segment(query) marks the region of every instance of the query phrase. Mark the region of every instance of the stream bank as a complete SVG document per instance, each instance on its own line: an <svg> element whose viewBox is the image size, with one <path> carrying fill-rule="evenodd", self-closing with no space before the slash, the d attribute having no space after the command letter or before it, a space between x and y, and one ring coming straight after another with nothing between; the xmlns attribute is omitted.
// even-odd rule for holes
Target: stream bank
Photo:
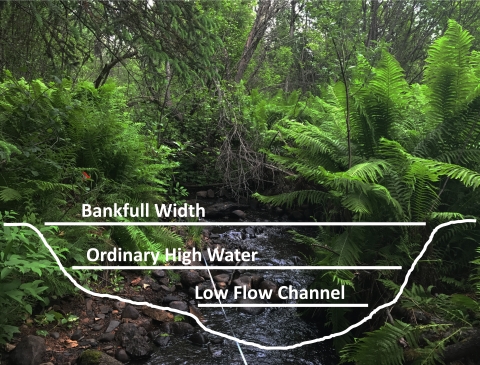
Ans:
<svg viewBox="0 0 480 365"><path fill-rule="evenodd" d="M135 306L107 299L82 295L81 297L64 298L53 305L51 310L66 315L74 314L79 319L72 328L53 326L42 328L49 333L44 339L35 335L38 328L33 322L22 326L22 341L10 347L10 363L16 365L37 365L41 363L61 365L74 364L89 364L81 354L87 350L95 350L101 353L86 352L90 356L103 356L99 363L150 365L157 364L243 364L237 345L232 341L203 332L194 321L187 317L175 316L170 312ZM286 346L323 336L316 325L303 320L295 308L269 308L257 310L226 308L225 313L219 308L199 308L193 294L196 287L211 288L212 284L208 270L184 270L177 276L174 271L157 270L146 276L144 270L133 271L121 271L122 285L116 295L136 301L144 301L193 313L209 328L235 337L267 346ZM206 222L201 241L209 247L221 247L228 251L258 252L256 262L247 264L254 266L301 266L312 253L309 248L292 243L286 228L270 227L247 227L240 229L232 227L215 227L215 222ZM297 289L306 288L315 279L312 272L301 270L243 270L240 262L237 270L223 270L218 267L210 271L218 288L246 285L254 289L265 287L277 288L281 285L291 285ZM243 353L248 364L312 364L332 365L338 362L328 342L300 347L289 351L270 351L242 345ZM219 202L231 213L216 219L223 221L229 219L238 220L241 213L244 219L267 222L268 214L260 212L245 213L237 208L242 207L230 202ZM20 352L41 360L33 362L21 358ZM224 302L234 303L230 294ZM218 266L226 263L216 262L210 264ZM203 265L200 261L190 265Z"/></svg>

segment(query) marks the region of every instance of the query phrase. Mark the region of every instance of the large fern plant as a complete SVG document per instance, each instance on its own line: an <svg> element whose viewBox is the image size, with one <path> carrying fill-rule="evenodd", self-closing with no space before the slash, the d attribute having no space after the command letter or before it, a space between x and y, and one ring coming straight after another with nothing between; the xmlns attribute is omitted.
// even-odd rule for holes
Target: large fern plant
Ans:
<svg viewBox="0 0 480 365"><path fill-rule="evenodd" d="M479 208L480 162L480 63L478 54L471 51L472 37L455 22L450 20L446 33L433 44L429 53L423 85L408 85L403 76L403 71L396 60L385 51L376 67L368 67L363 59L359 59L359 66L349 87L348 104L345 95L345 85L334 85L324 100L329 106L318 119L305 122L290 120L278 122L275 127L284 142L283 152L265 151L270 159L292 174L292 178L303 179L310 188L271 196L255 195L264 203L288 207L309 203L316 211L316 218L320 220L389 221L427 221L429 226L468 215L478 215ZM394 264L410 265L428 237L427 230L418 228L408 229L392 228L388 231L349 228L342 231L336 229L322 230L316 239L295 234L295 241L311 244L316 251L316 261L321 265ZM436 245L426 253L425 260L433 264L424 265L416 275L416 280L425 283L442 278L445 290L459 277L460 267L466 268L475 248L475 243L464 239L476 235L471 226L452 234L453 229L439 235ZM394 294L393 287L386 285L402 279L401 275L382 273L354 277L338 271L317 277L317 286L327 286L334 282L352 284L357 293L356 300L367 300L377 294L386 300ZM345 350L343 358L349 360L362 359L368 363L368 354L362 356L366 343L358 342L355 346ZM397 331L407 337L410 330L398 323L384 327L385 341ZM403 363L400 353L389 345L385 349L392 354L385 364ZM351 140L347 142L347 128L344 117L348 114L351 125ZM329 314L340 313L341 309L331 309ZM348 162L349 144L351 152L351 168ZM452 261L464 264L453 266Z"/></svg>

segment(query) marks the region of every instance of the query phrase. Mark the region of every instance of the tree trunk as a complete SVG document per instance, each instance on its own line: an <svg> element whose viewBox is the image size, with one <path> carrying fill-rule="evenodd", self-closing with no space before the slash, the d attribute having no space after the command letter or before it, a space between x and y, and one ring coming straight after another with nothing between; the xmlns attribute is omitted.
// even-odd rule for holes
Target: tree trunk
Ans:
<svg viewBox="0 0 480 365"><path fill-rule="evenodd" d="M245 72L258 45L262 39L273 16L284 6L283 2L275 0L259 0L257 14L253 25L246 42L243 53L237 67L237 72L235 78L235 82L239 83L241 80Z"/></svg>

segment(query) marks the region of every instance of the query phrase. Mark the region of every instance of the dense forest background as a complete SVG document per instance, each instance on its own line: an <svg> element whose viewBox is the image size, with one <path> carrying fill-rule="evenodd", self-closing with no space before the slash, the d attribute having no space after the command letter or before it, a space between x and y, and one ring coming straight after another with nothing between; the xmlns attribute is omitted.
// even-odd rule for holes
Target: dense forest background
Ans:
<svg viewBox="0 0 480 365"><path fill-rule="evenodd" d="M82 202L100 206L114 203L184 202L189 187L223 186L236 199L253 196L268 207L290 210L303 207L318 221L426 221L428 226L411 229L394 228L379 235L367 229L322 229L316 238L295 234L295 241L310 244L316 250L315 265L409 265L436 225L450 220L479 217L480 205L480 3L475 1L310 0L208 1L6 1L0 2L0 208L2 222L28 222L39 226L67 266L86 264L85 250L93 244L151 251L183 245L182 237L169 230L128 227L111 230L80 227L66 231L42 226L45 221L78 221ZM387 311L360 329L334 341L341 361L362 364L398 364L473 363L480 340L478 327L480 278L479 229L471 223L442 229L421 263L395 311ZM0 342L8 342L38 305L73 291L35 235L27 229L3 227L0 232L0 304L4 310L0 320ZM403 277L400 273L334 271L318 277L314 285L332 287L341 283L349 287L351 300L383 303L392 299ZM306 313L316 320L326 322L326 332L342 329L359 318L344 308L330 308L325 314ZM73 273L85 284L98 279L93 273Z"/></svg>

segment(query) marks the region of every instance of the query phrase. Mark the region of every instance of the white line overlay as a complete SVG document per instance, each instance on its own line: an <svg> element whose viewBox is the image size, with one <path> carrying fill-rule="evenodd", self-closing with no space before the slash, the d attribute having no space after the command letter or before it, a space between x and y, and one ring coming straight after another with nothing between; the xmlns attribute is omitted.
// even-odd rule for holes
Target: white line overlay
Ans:
<svg viewBox="0 0 480 365"><path fill-rule="evenodd" d="M45 226L229 226L279 226L283 227L288 226L303 226L356 226L426 226L426 222L210 222L207 221L203 222L45 222Z"/></svg>
<svg viewBox="0 0 480 365"><path fill-rule="evenodd" d="M266 304L238 304L240 303L230 304L225 303L217 304L216 303L210 304L200 304L199 302L198 307L201 308L246 308L244 307L253 308L276 308L280 307L287 308L295 308L299 307L306 308L311 308L315 307L320 308L325 308L334 307L338 308L345 307L349 308L354 307L368 307L368 304L350 304L346 303L338 304L292 304L276 304L272 303Z"/></svg>
<svg viewBox="0 0 480 365"><path fill-rule="evenodd" d="M403 266L208 266L211 269L234 270L312 270L401 270ZM206 270L206 266L72 266L72 270L155 270L159 269L174 270Z"/></svg>
<svg viewBox="0 0 480 365"><path fill-rule="evenodd" d="M415 267L426 251L434 236L439 229L455 224L470 223L476 223L476 219L464 219L443 223L435 227L432 231L422 250L413 262L405 277L404 281L394 299L376 308L367 316L358 322L351 325L343 331L334 333L323 337L298 343L293 345L283 346L265 346L252 342L243 340L211 329L207 327L193 314L168 307L164 307L152 304L148 302L139 302L124 298L114 295L97 293L83 287L67 272L52 248L48 243L42 233L34 226L28 223L4 223L4 226L28 227L35 231L54 258L63 274L71 281L74 286L86 293L93 296L121 301L134 305L142 305L157 309L164 310L180 314L194 319L203 330L210 333L245 345L254 347L265 350L290 350L304 346L325 341L326 340L341 336L360 326L369 320L377 313L383 309L395 304L400 298ZM74 224L47 224L45 225L74 225ZM344 222L340 225L355 225ZM262 225L272 225L267 222L263 222ZM394 222L381 225L395 225ZM94 225L89 223L75 225ZM129 225L127 221L122 225ZM210 225L220 225L217 223ZM236 224L227 224L233 226ZM204 223L202 222L203 225L209 225ZM412 225L420 225L418 224L409 224ZM253 225L251 222L247 224ZM289 223L283 225L290 225ZM366 225L362 223L359 225Z"/></svg>

